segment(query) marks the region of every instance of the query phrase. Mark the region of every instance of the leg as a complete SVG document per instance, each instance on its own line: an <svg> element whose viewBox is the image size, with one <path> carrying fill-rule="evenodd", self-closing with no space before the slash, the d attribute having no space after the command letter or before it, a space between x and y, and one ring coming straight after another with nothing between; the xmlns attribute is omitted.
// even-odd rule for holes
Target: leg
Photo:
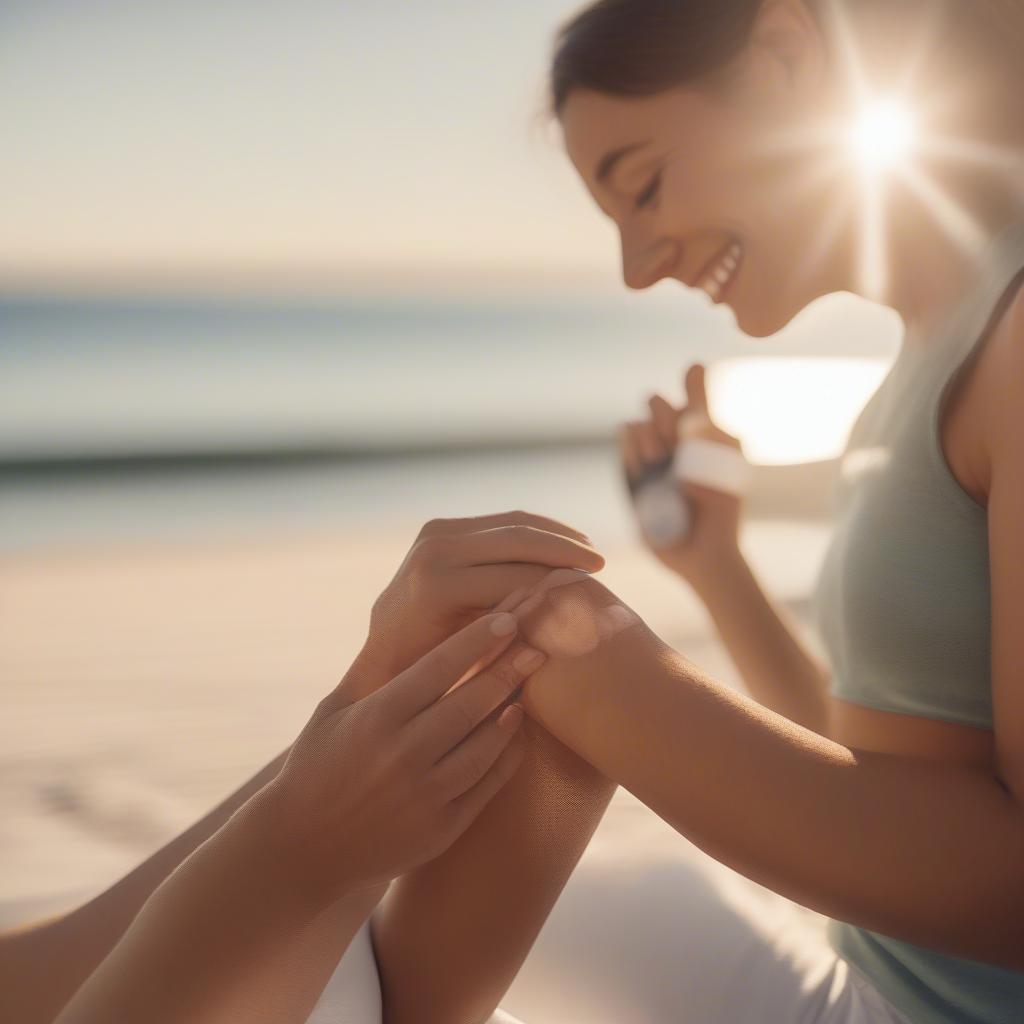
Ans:
<svg viewBox="0 0 1024 1024"><path fill-rule="evenodd" d="M382 1013L380 983L367 920L355 937L336 969L309 1018L306 1024L380 1024ZM485 1024L524 1024L499 1008Z"/></svg>
<svg viewBox="0 0 1024 1024"><path fill-rule="evenodd" d="M826 919L760 886L719 863L682 838L627 793L620 791L547 921L530 954L501 1005L530 1024L774 1024L907 1024L829 948L825 934Z"/></svg>

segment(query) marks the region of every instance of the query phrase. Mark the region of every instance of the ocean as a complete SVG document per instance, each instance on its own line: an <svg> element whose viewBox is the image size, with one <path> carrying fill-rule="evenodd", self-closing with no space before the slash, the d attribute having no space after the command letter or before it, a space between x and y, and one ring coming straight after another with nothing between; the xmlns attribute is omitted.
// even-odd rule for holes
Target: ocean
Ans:
<svg viewBox="0 0 1024 1024"><path fill-rule="evenodd" d="M648 295L370 298L0 297L0 550L22 550L103 538L144 538L283 524L396 521L531 505L599 516L619 487L615 435L620 422L644 414L646 397L656 390L679 403L683 371L694 360L707 363L713 412L733 413L755 443L800 415L799 399L819 395L814 432L796 420L789 436L840 434L896 347L889 315L865 304L827 304L771 340L741 336L728 314L690 294ZM725 373L772 363L792 388L792 399L763 410L765 373ZM869 372L855 388L858 366Z"/></svg>

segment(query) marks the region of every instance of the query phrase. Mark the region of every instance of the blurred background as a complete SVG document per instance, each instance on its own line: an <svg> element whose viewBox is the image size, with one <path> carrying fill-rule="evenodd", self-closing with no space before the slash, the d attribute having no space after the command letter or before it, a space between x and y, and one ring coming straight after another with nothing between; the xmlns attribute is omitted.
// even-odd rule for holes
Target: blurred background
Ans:
<svg viewBox="0 0 1024 1024"><path fill-rule="evenodd" d="M577 181L544 114L544 75L554 29L578 4L553 1L320 2L0 0L0 493L0 903L60 902L110 883L224 796L288 744L361 645L371 604L428 518L525 509L559 518L589 533L610 560L603 578L667 640L730 685L740 685L696 598L640 547L620 477L615 438L619 422L640 415L654 390L680 402L682 373L696 359L707 363L712 412L758 465L742 543L765 584L808 628L805 603L829 535L829 475L853 420L899 348L899 323L892 313L842 295L819 302L774 339L751 340L704 297L667 282L645 293L628 293L619 276L617 236Z"/></svg>

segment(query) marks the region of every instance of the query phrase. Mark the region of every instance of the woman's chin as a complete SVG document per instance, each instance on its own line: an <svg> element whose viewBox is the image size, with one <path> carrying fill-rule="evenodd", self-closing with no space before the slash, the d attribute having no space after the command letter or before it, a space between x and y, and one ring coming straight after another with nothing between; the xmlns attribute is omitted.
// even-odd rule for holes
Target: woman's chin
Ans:
<svg viewBox="0 0 1024 1024"><path fill-rule="evenodd" d="M761 339L773 336L789 325L798 314L799 310L788 312L775 309L750 309L742 306L740 309L732 308L738 328L746 335L752 338Z"/></svg>

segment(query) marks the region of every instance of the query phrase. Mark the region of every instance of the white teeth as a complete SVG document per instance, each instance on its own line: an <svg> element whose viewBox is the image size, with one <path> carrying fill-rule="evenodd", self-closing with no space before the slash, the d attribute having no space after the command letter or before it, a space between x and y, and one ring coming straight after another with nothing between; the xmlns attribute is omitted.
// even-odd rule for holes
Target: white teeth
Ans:
<svg viewBox="0 0 1024 1024"><path fill-rule="evenodd" d="M713 299L717 299L725 285L728 284L738 267L742 250L739 243L732 243L716 265L697 285Z"/></svg>

